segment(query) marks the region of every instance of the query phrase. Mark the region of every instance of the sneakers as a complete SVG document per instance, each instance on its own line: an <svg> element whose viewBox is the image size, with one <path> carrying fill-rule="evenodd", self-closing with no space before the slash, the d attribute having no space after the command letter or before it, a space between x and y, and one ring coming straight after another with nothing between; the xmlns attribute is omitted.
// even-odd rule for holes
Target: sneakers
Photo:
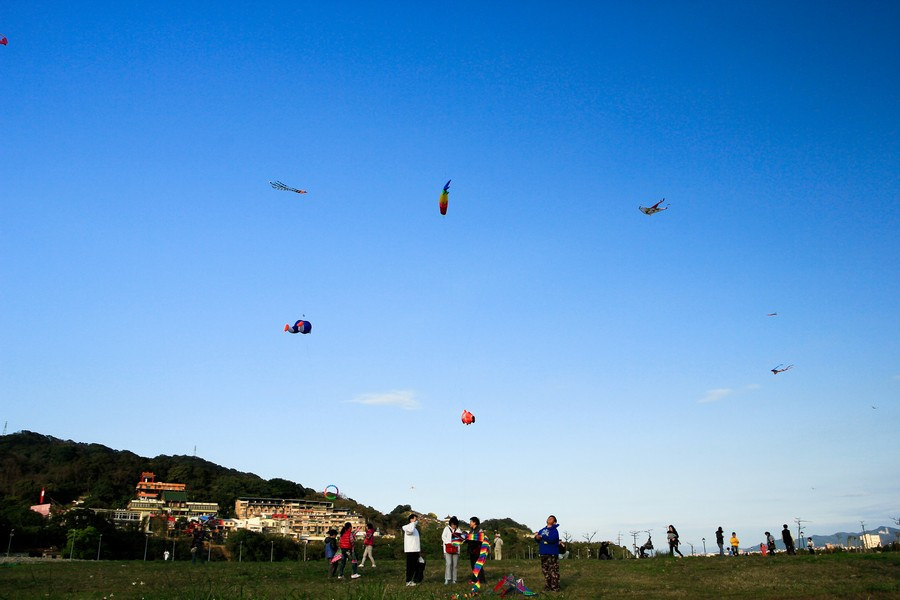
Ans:
<svg viewBox="0 0 900 600"><path fill-rule="evenodd" d="M409 587L413 587L417 585L415 582L411 581L407 582L406 581L406 586Z"/></svg>
<svg viewBox="0 0 900 600"><path fill-rule="evenodd" d="M351 579L355 579L361 577L361 575L357 573L355 573L351 575Z"/></svg>
<svg viewBox="0 0 900 600"><path fill-rule="evenodd" d="M341 576L340 574L337 578L338 580L342 580L343 578L342 574Z"/></svg>

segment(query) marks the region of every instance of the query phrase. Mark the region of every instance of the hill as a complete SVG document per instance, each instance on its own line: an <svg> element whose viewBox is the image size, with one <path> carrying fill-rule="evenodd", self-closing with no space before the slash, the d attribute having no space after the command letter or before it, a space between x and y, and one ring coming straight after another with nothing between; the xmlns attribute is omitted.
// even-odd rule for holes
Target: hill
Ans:
<svg viewBox="0 0 900 600"><path fill-rule="evenodd" d="M154 472L158 481L185 483L190 500L214 501L220 506L220 516L232 516L236 497L253 496L280 498L319 498L319 492L280 477L266 480L254 474L227 468L194 456L162 455L152 458L145 458L128 451L115 450L99 444L81 443L26 431L0 437L0 495L6 502L26 508L38 502L41 489L45 489L50 502L60 505L68 505L80 498L88 508L122 508L134 496L136 484L144 470ZM387 525L387 517L375 509L362 505L351 499L336 499L335 505L354 510L381 526Z"/></svg>

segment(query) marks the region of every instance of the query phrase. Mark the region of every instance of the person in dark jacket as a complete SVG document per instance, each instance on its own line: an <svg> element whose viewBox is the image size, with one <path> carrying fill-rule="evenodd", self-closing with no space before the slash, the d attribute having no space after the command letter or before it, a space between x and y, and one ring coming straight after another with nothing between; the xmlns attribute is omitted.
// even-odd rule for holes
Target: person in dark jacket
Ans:
<svg viewBox="0 0 900 600"><path fill-rule="evenodd" d="M335 577L337 573L338 563L338 557L340 554L337 537L338 533L337 530L332 528L328 530L327 535L324 540L325 552L325 557L329 564L329 577Z"/></svg>
<svg viewBox="0 0 900 600"><path fill-rule="evenodd" d="M783 541L786 547L788 555L795 555L795 548L793 539L787 524L784 524L782 534Z"/></svg>
<svg viewBox="0 0 900 600"><path fill-rule="evenodd" d="M716 542L719 548L719 556L725 556L724 545L724 532L722 527L720 526L715 533L716 537Z"/></svg>
<svg viewBox="0 0 900 600"><path fill-rule="evenodd" d="M667 537L669 548L669 555L673 557L673 551L683 558L683 555L678 548L680 543L679 539L679 535L677 531L674 526L670 524L667 529Z"/></svg>
<svg viewBox="0 0 900 600"><path fill-rule="evenodd" d="M480 527L480 519L474 516L469 519L470 531L465 537L466 541L467 553L470 561L470 565L473 573L481 551L482 545L486 539L484 531ZM486 580L486 575L483 565L476 580L484 584ZM476 578L470 578L470 583L475 584Z"/></svg>
<svg viewBox="0 0 900 600"><path fill-rule="evenodd" d="M535 534L535 539L539 544L539 552L541 563L541 569L546 582L545 590L552 591L560 591L560 578L558 557L559 553L559 539L557 518L551 514L547 519L545 527Z"/></svg>

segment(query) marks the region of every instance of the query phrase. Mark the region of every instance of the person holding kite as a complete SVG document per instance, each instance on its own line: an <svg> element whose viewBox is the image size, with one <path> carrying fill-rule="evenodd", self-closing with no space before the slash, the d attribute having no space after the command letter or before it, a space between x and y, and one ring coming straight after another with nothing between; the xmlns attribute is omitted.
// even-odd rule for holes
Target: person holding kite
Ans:
<svg viewBox="0 0 900 600"><path fill-rule="evenodd" d="M472 568L472 577L470 582L473 587L473 591L477 591L486 580L486 574L484 570L484 564L490 547L484 532L480 527L480 519L474 516L470 518L469 523L471 530L465 537L470 564Z"/></svg>

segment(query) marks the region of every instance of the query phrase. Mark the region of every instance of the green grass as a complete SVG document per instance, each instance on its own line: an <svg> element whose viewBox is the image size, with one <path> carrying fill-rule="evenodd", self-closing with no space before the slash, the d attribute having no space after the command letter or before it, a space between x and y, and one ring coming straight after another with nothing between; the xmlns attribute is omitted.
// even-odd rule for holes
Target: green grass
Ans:
<svg viewBox="0 0 900 600"><path fill-rule="evenodd" d="M118 600L199 599L391 600L449 599L452 593L468 592L468 585L443 586L443 560L430 560L425 582L414 589L403 586L405 562L381 560L376 569L364 568L360 580L327 580L324 561L304 563L216 563L192 565L188 562L53 561L0 564L0 600L79 598ZM561 561L562 593L541 593L542 597L576 600L607 598L859 598L863 599L900 598L900 553L842 554L816 556L659 559L618 561L572 560ZM513 573L535 591L543 590L539 561L511 560L500 563L489 561L487 568L489 588L504 574Z"/></svg>

